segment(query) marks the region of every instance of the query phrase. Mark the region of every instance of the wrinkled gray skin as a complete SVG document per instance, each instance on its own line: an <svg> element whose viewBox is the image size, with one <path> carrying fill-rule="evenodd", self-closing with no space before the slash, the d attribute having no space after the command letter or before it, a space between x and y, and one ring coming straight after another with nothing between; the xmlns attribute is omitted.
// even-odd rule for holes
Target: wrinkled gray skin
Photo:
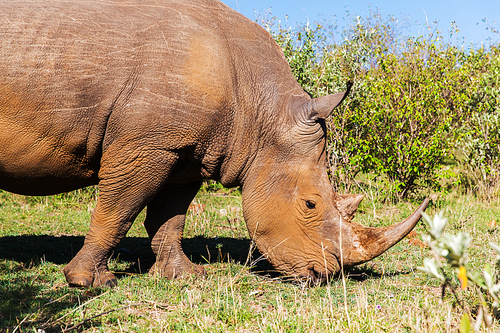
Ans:
<svg viewBox="0 0 500 333"><path fill-rule="evenodd" d="M68 283L79 286L116 285L116 279L106 266L113 249L126 234L138 213L147 206L146 228L157 260L151 272L168 278L187 273L203 274L203 268L190 262L180 247L186 210L204 179L217 179L226 187L242 185L244 215L250 234L261 250L276 268L295 275L317 279L338 272L340 264L355 265L377 256L402 238L417 222L426 202L407 220L392 228L365 228L349 221L362 197L334 194L328 181L325 164L325 136L324 119L344 97L343 93L312 100L295 81L280 49L265 30L216 0L117 2L72 0L68 2L50 0L25 2L9 1L0 3L0 189L27 195L49 195L98 184L100 193L83 247L64 270Z"/></svg>

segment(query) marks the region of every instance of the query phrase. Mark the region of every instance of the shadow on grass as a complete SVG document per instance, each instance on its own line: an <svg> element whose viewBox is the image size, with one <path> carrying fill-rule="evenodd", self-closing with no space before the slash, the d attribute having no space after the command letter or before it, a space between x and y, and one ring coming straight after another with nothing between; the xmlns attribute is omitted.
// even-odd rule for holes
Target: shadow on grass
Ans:
<svg viewBox="0 0 500 333"><path fill-rule="evenodd" d="M10 236L0 237L0 259L11 260L22 263L26 266L35 267L44 262L49 262L60 265L68 264L84 244L84 236L71 236L23 235L21 236ZM201 264L220 262L227 262L228 258L238 264L245 264L250 248L250 240L246 239L226 238L214 238L196 237L182 240L182 246L185 253L194 263ZM112 258L122 262L130 263L129 268L124 272L146 273L154 263L155 258L147 238L135 237L125 237L115 249ZM263 265L264 260L257 263L260 268L270 267L270 264Z"/></svg>
<svg viewBox="0 0 500 333"><path fill-rule="evenodd" d="M68 263L80 249L83 245L84 236L52 236L42 235L38 236L28 235L22 236L14 236L0 237L0 259L14 260L34 267L44 261L62 265ZM223 238L208 238L199 236L181 241L185 254L195 263L202 264L231 261L237 264L250 265L247 260L251 243L249 239ZM147 238L135 237L126 237L116 248L112 257L118 261L127 263L129 267L124 270L123 274L117 273L118 278L128 273L147 273L156 260ZM368 279L378 279L384 276L394 276L407 274L411 271L381 273L370 265L364 265L346 269L346 276L350 279L357 281L364 281ZM252 265L251 271L257 274L275 277L280 276L265 259L254 260L261 257L259 252L255 250L250 261Z"/></svg>
<svg viewBox="0 0 500 333"><path fill-rule="evenodd" d="M14 331L16 327L21 328L19 332L28 331L24 329L30 327L36 332L37 328L45 326L45 319L52 318L62 310L75 307L78 302L91 298L90 294L86 296L83 292L81 297L71 294L67 295L67 290L58 289L47 290L46 286L35 280L32 275L20 273L6 283L0 283L0 332L10 332ZM64 326L58 323L49 325L46 329L46 332L61 332ZM51 303L53 297L59 299Z"/></svg>
<svg viewBox="0 0 500 333"><path fill-rule="evenodd" d="M31 315L38 313L43 319L51 318L63 309L70 308L104 291L99 289L86 291L77 289L72 291L64 286L54 286L49 290L46 283L52 279L42 276L52 274L43 269L37 270L45 262L61 265L67 264L80 249L83 245L84 236L70 236L24 235L0 237L0 271L4 278L0 280L0 333L7 325L16 326L21 320L29 318L22 326L30 326L29 319ZM203 264L230 261L237 264L250 265L247 261L251 244L250 239L196 237L183 240L182 245L186 254L194 263ZM115 261L121 263L125 269L121 272L116 274L119 279L130 273L146 273L154 263L155 259L147 238L131 237L123 239L113 254ZM410 272L394 272L382 274L371 266L366 264L346 270L346 278L358 281L405 274ZM252 273L280 279L285 282L294 282L293 278L284 276L274 270L266 260L254 260L262 257L256 250L249 261L253 262ZM63 327L57 326L46 327L46 332L59 331ZM32 326L42 324L41 322L33 322ZM53 304L51 300L62 298Z"/></svg>
<svg viewBox="0 0 500 333"><path fill-rule="evenodd" d="M42 327L47 333L54 332L61 332L66 325L52 321L62 310L73 308L80 303L92 298L104 292L104 289L93 288L88 290L75 289L56 284L52 285L51 273L56 272L58 267L50 266L41 266L42 262L36 259L30 259L26 264L18 261L14 257L0 261L0 332L13 332L19 328L19 332L36 331Z"/></svg>
<svg viewBox="0 0 500 333"><path fill-rule="evenodd" d="M84 236L71 236L23 235L0 237L0 273L2 277L0 281L0 332L13 331L16 326L20 324L23 329L27 327L43 327L46 332L60 331L65 327L52 323L47 326L44 322L61 311L70 308L105 291L105 289L70 289L64 285L47 286L52 279L50 275L58 271L58 267L43 265L47 263L62 265L68 264L84 244ZM204 264L218 262L227 262L229 257L233 263L245 264L250 246L250 241L246 239L224 238L211 238L198 237L190 239L183 240L182 244L186 254L195 263ZM146 273L154 263L155 259L147 238L129 237L122 240L113 254L114 260L120 263L120 267L127 267L120 273L116 274L119 279L129 273ZM35 317L39 318L37 322L31 322Z"/></svg>
<svg viewBox="0 0 500 333"><path fill-rule="evenodd" d="M364 265L347 268L345 272L345 276L349 279L356 281L361 282L368 280L372 280L379 279L383 277L391 277L410 274L413 272L412 270L384 272L382 273L377 270L373 267L369 265L364 264Z"/></svg>

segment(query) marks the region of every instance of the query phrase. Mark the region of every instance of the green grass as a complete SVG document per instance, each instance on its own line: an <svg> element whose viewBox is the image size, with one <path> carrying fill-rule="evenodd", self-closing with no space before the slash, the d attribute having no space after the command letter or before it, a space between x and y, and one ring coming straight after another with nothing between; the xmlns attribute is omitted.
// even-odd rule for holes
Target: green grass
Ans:
<svg viewBox="0 0 500 333"><path fill-rule="evenodd" d="M157 279L146 274L154 259L143 225L144 213L140 215L128 235L117 248L109 266L118 274L119 286L113 289L76 289L67 287L62 269L83 244L96 194L88 189L53 197L33 198L0 192L0 332L36 332L39 328L49 333L66 330L96 332L190 332L194 331L228 332L456 332L461 318L461 311L454 306L450 292L442 300L439 282L416 270L429 251L410 244L407 238L375 260L345 272L345 294L342 280L339 276L323 286L308 287L300 281L262 271L269 267L261 261L252 269L247 261L250 243L241 212L241 195L238 191L204 189L196 197L196 202L205 205L204 212L189 212L183 247L194 262L206 265L207 275L203 278L191 276L175 280ZM489 241L500 243L498 227L489 227L491 220L500 224L500 202L487 203L466 195L448 194L434 199L428 209L430 216L443 209L450 221L448 232L466 231L474 238L469 251L471 267L479 269L487 262L493 261L494 255L487 245ZM389 225L404 219L418 205L414 203L381 204L376 192L368 190L354 221L369 226ZM473 289L465 292L467 305L473 314L476 304ZM416 228L419 238L426 230L421 222ZM260 257L255 252L251 261Z"/></svg>

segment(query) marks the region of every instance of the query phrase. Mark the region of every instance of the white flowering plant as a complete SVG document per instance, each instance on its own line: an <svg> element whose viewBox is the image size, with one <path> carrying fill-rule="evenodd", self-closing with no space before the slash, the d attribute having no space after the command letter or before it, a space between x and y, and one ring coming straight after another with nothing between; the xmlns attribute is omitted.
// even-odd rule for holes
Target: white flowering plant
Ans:
<svg viewBox="0 0 500 333"><path fill-rule="evenodd" d="M443 217L442 213L435 215L433 219L423 212L422 215L427 224L427 228L428 234L422 236L423 242L427 244L430 248L433 258L425 258L423 262L423 267L416 267L421 271L425 272L442 281L443 296L447 287L452 291L457 303L462 309L464 313L461 321L460 332L469 332L472 327L477 332L483 322L487 328L492 325L493 318L491 314L496 317L498 313L500 292L500 283L498 283L498 276L490 264L486 264L482 272L472 272L467 266L467 249L471 241L470 235L460 232L456 235L445 233L444 230L447 224L447 219ZM470 283L476 285L480 302L475 321L471 322L470 315L466 310L463 302L461 301L460 292L466 290ZM500 246L493 243L489 243L490 247L497 253L495 266L498 266L500 262ZM459 283L457 284L450 274L446 267L451 267L453 272L457 275ZM488 295L487 299L492 301L487 302L484 295Z"/></svg>

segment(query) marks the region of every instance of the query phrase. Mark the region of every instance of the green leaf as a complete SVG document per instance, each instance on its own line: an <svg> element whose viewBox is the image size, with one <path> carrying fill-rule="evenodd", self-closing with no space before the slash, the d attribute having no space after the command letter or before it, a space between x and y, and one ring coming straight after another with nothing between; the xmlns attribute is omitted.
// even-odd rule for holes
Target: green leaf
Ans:
<svg viewBox="0 0 500 333"><path fill-rule="evenodd" d="M448 223L448 219L443 217L443 212L439 212L441 213L434 215L433 223L433 227L432 231L434 232L434 237L439 238L443 232L444 228L445 228L447 223Z"/></svg>
<svg viewBox="0 0 500 333"><path fill-rule="evenodd" d="M461 232L457 235L445 234L441 239L443 245L446 249L440 254L447 259L449 264L456 267L464 263L466 259L466 250L472 239L465 233Z"/></svg>
<svg viewBox="0 0 500 333"><path fill-rule="evenodd" d="M483 288L487 288L485 283L483 275L477 272L471 273L473 272L468 271L468 278L473 282L479 286Z"/></svg>
<svg viewBox="0 0 500 333"><path fill-rule="evenodd" d="M469 333L471 329L471 325L469 315L466 313L464 313L461 320L459 333Z"/></svg>
<svg viewBox="0 0 500 333"><path fill-rule="evenodd" d="M496 252L497 256L497 260L500 260L500 246L499 246L492 242L489 242L490 247Z"/></svg>
<svg viewBox="0 0 500 333"><path fill-rule="evenodd" d="M486 264L484 269L483 273L485 284L489 290L490 289L493 287L493 275L491 270L491 266L488 264Z"/></svg>
<svg viewBox="0 0 500 333"><path fill-rule="evenodd" d="M432 275L437 278L443 281L445 280L444 276L438 272L437 268L433 260L429 258L424 258L424 267L417 267L417 269L423 272L425 272Z"/></svg>

